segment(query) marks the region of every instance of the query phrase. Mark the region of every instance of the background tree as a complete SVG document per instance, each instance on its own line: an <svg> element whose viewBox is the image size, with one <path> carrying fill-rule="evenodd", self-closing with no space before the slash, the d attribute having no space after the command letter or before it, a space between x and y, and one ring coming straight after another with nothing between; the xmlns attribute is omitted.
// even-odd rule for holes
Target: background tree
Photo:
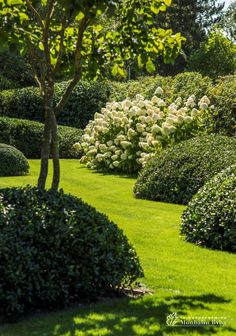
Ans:
<svg viewBox="0 0 236 336"><path fill-rule="evenodd" d="M41 157L41 167L38 182L38 188L45 188L48 171L49 156L51 152L53 163L53 172L52 189L57 190L60 178L60 171L56 115L62 110L75 86L82 77L95 79L102 75L108 65L112 64L112 75L124 75L124 64L129 59L138 58L139 67L145 66L148 72L154 71L155 67L152 58L160 53L166 62L171 61L176 57L180 49L182 39L180 34L173 35L171 30L158 29L153 24L153 13L157 14L171 4L171 0L85 0L76 1L68 0L0 0L0 13L1 43L19 49L21 53L27 55L36 81L39 87L44 100L45 114L45 123ZM55 78L62 69L68 69L72 78L56 106L53 105ZM117 23L110 31L105 31L101 25L96 24L96 18L108 10L114 16Z"/></svg>
<svg viewBox="0 0 236 336"><path fill-rule="evenodd" d="M236 45L223 34L223 32L218 29L214 29L210 34L206 42L202 43L201 47L193 53L189 59L188 64L188 70L193 71L197 71L201 73L214 79L221 76L229 75L234 73L236 69Z"/></svg>
<svg viewBox="0 0 236 336"><path fill-rule="evenodd" d="M220 21L223 14L224 2L220 3L216 0L173 0L171 6L167 8L166 12L161 13L156 19L157 25L158 25L165 29L171 29L175 32L179 32L186 38L186 42L184 43L182 52L176 61L174 65L165 65L163 61L159 58L159 62L158 70L160 74L167 75L173 75L183 70L186 65L186 61L190 54L199 48L200 44L207 38L207 34L216 23Z"/></svg>
<svg viewBox="0 0 236 336"><path fill-rule="evenodd" d="M235 43L236 43L236 0L234 0L229 6L222 17L220 23L219 21L219 26L224 30L229 38Z"/></svg>

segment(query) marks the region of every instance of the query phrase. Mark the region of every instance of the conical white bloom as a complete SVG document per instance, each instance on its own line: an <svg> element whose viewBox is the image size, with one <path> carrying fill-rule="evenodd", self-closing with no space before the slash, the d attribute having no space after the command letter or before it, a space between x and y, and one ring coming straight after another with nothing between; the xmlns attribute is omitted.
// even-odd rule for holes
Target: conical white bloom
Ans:
<svg viewBox="0 0 236 336"><path fill-rule="evenodd" d="M193 108L191 112L191 117L197 117L199 115L199 111L195 108Z"/></svg>
<svg viewBox="0 0 236 336"><path fill-rule="evenodd" d="M155 95L154 95L151 100L151 101L153 104L157 104L159 102L160 98L159 98Z"/></svg>
<svg viewBox="0 0 236 336"><path fill-rule="evenodd" d="M113 164L114 167L118 167L119 166L119 162L118 161L114 161Z"/></svg>
<svg viewBox="0 0 236 336"><path fill-rule="evenodd" d="M208 97L206 96L207 95L203 96L200 100L199 104L204 104L202 103L209 105L210 105L210 101Z"/></svg>
<svg viewBox="0 0 236 336"><path fill-rule="evenodd" d="M157 87L157 88L154 93L154 95L162 95L164 92L162 88L161 87Z"/></svg>
<svg viewBox="0 0 236 336"><path fill-rule="evenodd" d="M131 142L127 141L121 141L121 143L120 143L123 148L127 148L132 145Z"/></svg>

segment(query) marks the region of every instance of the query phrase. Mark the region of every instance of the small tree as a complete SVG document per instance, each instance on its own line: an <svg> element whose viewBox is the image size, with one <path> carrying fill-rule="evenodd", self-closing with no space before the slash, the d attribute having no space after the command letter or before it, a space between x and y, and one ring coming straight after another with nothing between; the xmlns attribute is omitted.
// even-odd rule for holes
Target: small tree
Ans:
<svg viewBox="0 0 236 336"><path fill-rule="evenodd" d="M199 49L193 53L189 59L188 66L189 71L197 71L201 73L214 79L220 76L230 75L234 73L236 69L236 45L223 34L223 32L215 28L209 35L207 40L203 43Z"/></svg>
<svg viewBox="0 0 236 336"><path fill-rule="evenodd" d="M38 187L44 189L48 173L48 162L51 154L53 162L53 172L52 189L57 190L59 185L60 177L60 172L57 127L56 117L64 107L72 91L82 76L91 80L102 76L107 65L112 65L112 75L124 75L124 61L138 57L140 66L146 66L147 71L152 72L155 68L152 59L158 54L162 54L166 62L172 62L180 50L182 37L178 34L173 35L172 31L155 28L153 24L153 13L157 14L171 4L171 0L75 0L0 0L0 13L1 43L19 49L21 53L27 55L36 81L40 89L41 94L44 100L45 114L45 122L41 156L41 167L38 182ZM67 69L71 75L71 79L68 85L56 106L54 106L54 88L56 76L62 69ZM110 12L116 19L117 24L109 32L96 22L96 19L106 11Z"/></svg>

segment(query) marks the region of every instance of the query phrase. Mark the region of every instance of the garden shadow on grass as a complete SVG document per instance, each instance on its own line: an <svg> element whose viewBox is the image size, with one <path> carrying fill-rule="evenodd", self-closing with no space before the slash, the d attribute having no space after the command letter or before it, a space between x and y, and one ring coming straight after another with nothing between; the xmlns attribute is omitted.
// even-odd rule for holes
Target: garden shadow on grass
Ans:
<svg viewBox="0 0 236 336"><path fill-rule="evenodd" d="M92 306L74 309L51 314L45 319L40 317L40 330L34 329L31 333L28 329L28 334L22 333L18 333L19 336L25 336L30 334L32 336L59 336L63 335L74 336L80 335L115 336L121 336L152 335L156 336L175 335L185 335L193 331L199 335L212 335L222 331L236 333L236 329L231 328L228 324L222 327L213 326L193 327L188 327L180 325L171 327L166 325L166 317L175 311L180 317L189 316L194 314L194 310L199 309L205 310L203 316L215 316L214 312L210 307L210 303L219 304L225 304L231 301L222 297L210 294L196 296L185 296L181 295L159 299L156 297L148 296L141 299L133 300L126 298L109 300ZM0 333L3 336L8 334ZM195 314L199 317L199 312ZM208 310L209 314L205 315Z"/></svg>
<svg viewBox="0 0 236 336"><path fill-rule="evenodd" d="M110 171L110 172L95 170L91 170L92 174L94 174L102 176L113 176L121 178L135 179L136 181L138 174L138 173L127 174L118 172L114 172ZM77 167L77 169L89 169L83 166L81 167Z"/></svg>

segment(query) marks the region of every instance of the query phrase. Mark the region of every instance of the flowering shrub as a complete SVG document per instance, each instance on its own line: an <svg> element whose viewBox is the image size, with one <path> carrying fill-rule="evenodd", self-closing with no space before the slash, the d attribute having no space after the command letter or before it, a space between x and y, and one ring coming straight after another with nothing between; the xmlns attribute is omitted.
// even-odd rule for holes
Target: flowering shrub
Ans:
<svg viewBox="0 0 236 336"><path fill-rule="evenodd" d="M82 148L85 154L81 160L89 168L101 170L113 170L127 172L133 172L137 171L152 157L158 154L166 147L195 135L203 125L204 119L210 103L209 99L205 96L197 103L194 96L190 96L185 103L179 96L173 103L168 106L162 97L163 91L159 86L151 100L145 100L143 96L137 93L135 100L126 99L121 102L113 102L107 103L106 108L102 108L101 113L96 113L93 121L91 121L86 128L81 142L74 145L79 150Z"/></svg>

